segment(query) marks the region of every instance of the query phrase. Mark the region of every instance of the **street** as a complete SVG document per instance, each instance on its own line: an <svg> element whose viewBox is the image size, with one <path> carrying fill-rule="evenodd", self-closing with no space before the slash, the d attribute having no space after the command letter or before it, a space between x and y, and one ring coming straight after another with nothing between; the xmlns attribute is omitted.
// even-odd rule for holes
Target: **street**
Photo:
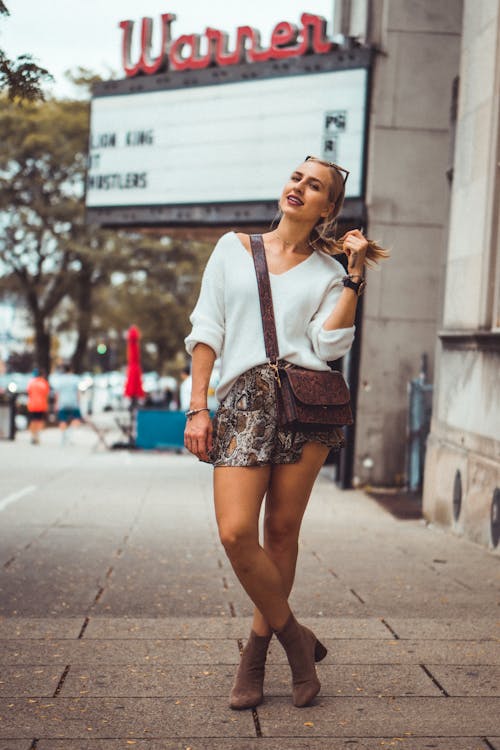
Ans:
<svg viewBox="0 0 500 750"><path fill-rule="evenodd" d="M328 647L328 657L317 667L323 690L313 705L301 710L291 705L289 672L281 646L273 639L268 664L264 704L253 711L233 712L228 707L228 696L240 651L249 630L251 607L233 574L217 536L211 497L212 468L185 454L106 450L88 426L73 434L73 444L63 447L56 429L45 430L40 446L31 446L25 431L14 442L0 441L0 718L0 750L115 750L132 747L142 750L367 750L386 748L454 750L500 750L500 559L491 552L419 520L399 520L361 491L338 491L325 470L317 481L303 527L297 579L291 602L297 616L312 626Z"/></svg>

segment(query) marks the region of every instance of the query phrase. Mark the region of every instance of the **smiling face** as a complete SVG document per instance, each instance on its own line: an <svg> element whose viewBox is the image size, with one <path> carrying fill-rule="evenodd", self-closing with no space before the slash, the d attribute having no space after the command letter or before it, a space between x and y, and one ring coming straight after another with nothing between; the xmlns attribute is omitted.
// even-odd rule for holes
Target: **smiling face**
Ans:
<svg viewBox="0 0 500 750"><path fill-rule="evenodd" d="M331 168L317 161L307 160L300 165L292 173L283 190L279 204L280 208L284 215L313 224L327 217L332 211L335 200L335 187Z"/></svg>

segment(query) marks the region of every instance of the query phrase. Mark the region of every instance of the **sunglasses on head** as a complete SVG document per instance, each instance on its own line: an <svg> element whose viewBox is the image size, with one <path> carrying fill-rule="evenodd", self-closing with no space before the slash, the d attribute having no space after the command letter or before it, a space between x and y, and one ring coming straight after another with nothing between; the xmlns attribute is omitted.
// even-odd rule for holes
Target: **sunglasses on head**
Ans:
<svg viewBox="0 0 500 750"><path fill-rule="evenodd" d="M309 155L305 157L305 161L311 160L316 161L322 164L333 168L339 172L345 186L345 184L350 173L349 171L337 164L315 156Z"/></svg>

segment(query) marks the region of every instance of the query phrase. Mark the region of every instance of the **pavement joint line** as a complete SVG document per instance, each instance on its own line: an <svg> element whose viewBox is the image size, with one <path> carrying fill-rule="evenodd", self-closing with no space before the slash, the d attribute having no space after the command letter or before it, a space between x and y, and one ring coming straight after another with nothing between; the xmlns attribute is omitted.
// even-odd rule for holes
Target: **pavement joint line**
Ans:
<svg viewBox="0 0 500 750"><path fill-rule="evenodd" d="M257 738L262 738L263 736L259 718L258 713L256 708L252 708L252 716L255 728Z"/></svg>
<svg viewBox="0 0 500 750"><path fill-rule="evenodd" d="M331 568L326 568L329 573L335 578L341 582L356 599L361 603L366 606L366 602L353 588L349 587L347 583ZM314 551L316 550L311 550L311 553L320 564L323 564L323 559ZM307 549L307 543L302 542L302 545Z"/></svg>
<svg viewBox="0 0 500 750"><path fill-rule="evenodd" d="M379 735L354 735L350 736L342 735L314 735L321 739L339 739L349 743L355 740L365 740L369 739L390 741L395 738L389 735L383 736ZM423 735L419 734L413 736L414 739L423 740L433 740L464 739L464 735ZM65 741L73 742L80 740L89 740L88 735L67 738L61 737L54 738L47 736L34 739L37 744L42 740L55 739L60 742ZM142 735L127 735L127 740L143 741L150 742L158 739L165 740L164 736L155 735L151 737L146 738ZM497 750L486 737L481 736L475 735L466 735L467 739L478 740L485 742L490 750ZM196 739L215 741L226 741L230 738L217 735L207 735ZM108 736L96 738L99 742L116 740L123 741L123 736L110 735ZM289 735L272 735L274 736L263 738L269 740L289 740L294 738ZM180 742L193 741L192 735L184 735L175 737ZM241 735L239 739L244 740L253 739L246 735ZM20 738L2 738L3 741L15 740ZM38 746L32 744L29 750ZM298 739L307 739L305 735Z"/></svg>
<svg viewBox="0 0 500 750"><path fill-rule="evenodd" d="M443 576L454 582L469 591L474 591L474 587L469 585L452 575L448 575L445 568L441 569L435 567L430 563L424 562L424 566L431 570L439 576L445 575Z"/></svg>
<svg viewBox="0 0 500 750"><path fill-rule="evenodd" d="M79 633L77 639L82 639L86 629L89 623L90 619L88 616L86 616L83 623Z"/></svg>
<svg viewBox="0 0 500 750"><path fill-rule="evenodd" d="M431 680L445 697L450 697L449 693L446 690L428 668L424 664L420 663L419 665L424 672Z"/></svg>
<svg viewBox="0 0 500 750"><path fill-rule="evenodd" d="M100 586L97 593L91 606L98 602L104 592L104 587L102 586Z"/></svg>
<svg viewBox="0 0 500 750"><path fill-rule="evenodd" d="M337 573L331 568L328 568L328 571L334 578L339 579L339 577Z"/></svg>
<svg viewBox="0 0 500 750"><path fill-rule="evenodd" d="M349 587L347 583L331 568L326 568L327 572L331 574L335 578L340 581L357 600L364 605L367 606L366 602L353 588ZM312 555L320 564L323 564L323 561L319 554L314 550L310 550ZM308 546L302 542L303 546L306 547Z"/></svg>
<svg viewBox="0 0 500 750"><path fill-rule="evenodd" d="M70 507L63 511L63 512L54 522L43 529L38 535L34 537L22 547L22 551L28 550L34 543L46 535L50 529L59 527L64 518L72 512L74 508L78 506L79 500L76 500ZM13 555L4 565L4 568L7 569L16 561L19 555ZM37 489L37 487L33 485L33 489ZM51 477L48 482L55 478Z"/></svg>
<svg viewBox="0 0 500 750"><path fill-rule="evenodd" d="M62 688L68 673L69 673L70 667L70 666L71 665L67 664L60 678L53 695L54 698L58 696Z"/></svg>
<svg viewBox="0 0 500 750"><path fill-rule="evenodd" d="M399 636L396 632L387 622L384 618L380 618L381 623L385 626L394 637L396 640L400 640Z"/></svg>
<svg viewBox="0 0 500 750"><path fill-rule="evenodd" d="M148 490L146 489L139 506L131 523L127 533L124 535L121 546L113 553L115 557L121 556L132 534L134 529L137 524L145 506ZM87 612L90 612L99 601L104 593L105 589L105 585L100 586L93 601L88 608ZM104 577L108 581L115 566L110 566L107 571Z"/></svg>
<svg viewBox="0 0 500 750"><path fill-rule="evenodd" d="M28 485L22 489L8 495L1 499L0 500L0 511L7 507L8 505L21 499L28 494L32 493L37 489L37 485Z"/></svg>
<svg viewBox="0 0 500 750"><path fill-rule="evenodd" d="M366 604L366 603L363 599L353 588L349 588L349 590L362 604Z"/></svg>
<svg viewBox="0 0 500 750"><path fill-rule="evenodd" d="M475 591L474 587L467 584L459 579L452 576L451 579L452 580L463 587L469 591Z"/></svg>

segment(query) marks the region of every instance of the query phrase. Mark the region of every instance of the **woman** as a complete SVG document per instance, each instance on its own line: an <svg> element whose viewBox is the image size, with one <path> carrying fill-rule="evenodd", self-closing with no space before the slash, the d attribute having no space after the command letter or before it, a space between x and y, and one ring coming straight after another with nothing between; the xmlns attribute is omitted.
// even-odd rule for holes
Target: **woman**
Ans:
<svg viewBox="0 0 500 750"><path fill-rule="evenodd" d="M185 344L192 357L192 393L185 432L185 447L201 460L214 464L214 496L219 535L234 571L255 606L252 629L240 661L229 702L233 709L253 708L262 702L266 654L273 632L284 647L291 668L294 706L307 706L321 689L314 665L326 655L326 650L309 629L297 623L287 601L294 581L301 521L316 477L330 450L342 446L342 432L335 427L322 432L293 432L277 426L273 375L265 353L257 285L248 235L229 232L219 240L205 269L199 299L190 319L194 327ZM272 290L280 357L294 364L318 370L328 370L327 362L343 357L352 344L358 292L362 291L365 261L376 260L388 254L355 230L346 233L339 243L333 239L335 222L344 200L347 170L314 157L307 157L286 182L279 202L280 218L277 228L263 235ZM207 406L207 389L214 361L219 355L222 361L217 397L221 401L212 425ZM259 543L258 520L262 498L266 496L263 547ZM343 251L348 257L348 277L340 263L330 256Z"/></svg>

